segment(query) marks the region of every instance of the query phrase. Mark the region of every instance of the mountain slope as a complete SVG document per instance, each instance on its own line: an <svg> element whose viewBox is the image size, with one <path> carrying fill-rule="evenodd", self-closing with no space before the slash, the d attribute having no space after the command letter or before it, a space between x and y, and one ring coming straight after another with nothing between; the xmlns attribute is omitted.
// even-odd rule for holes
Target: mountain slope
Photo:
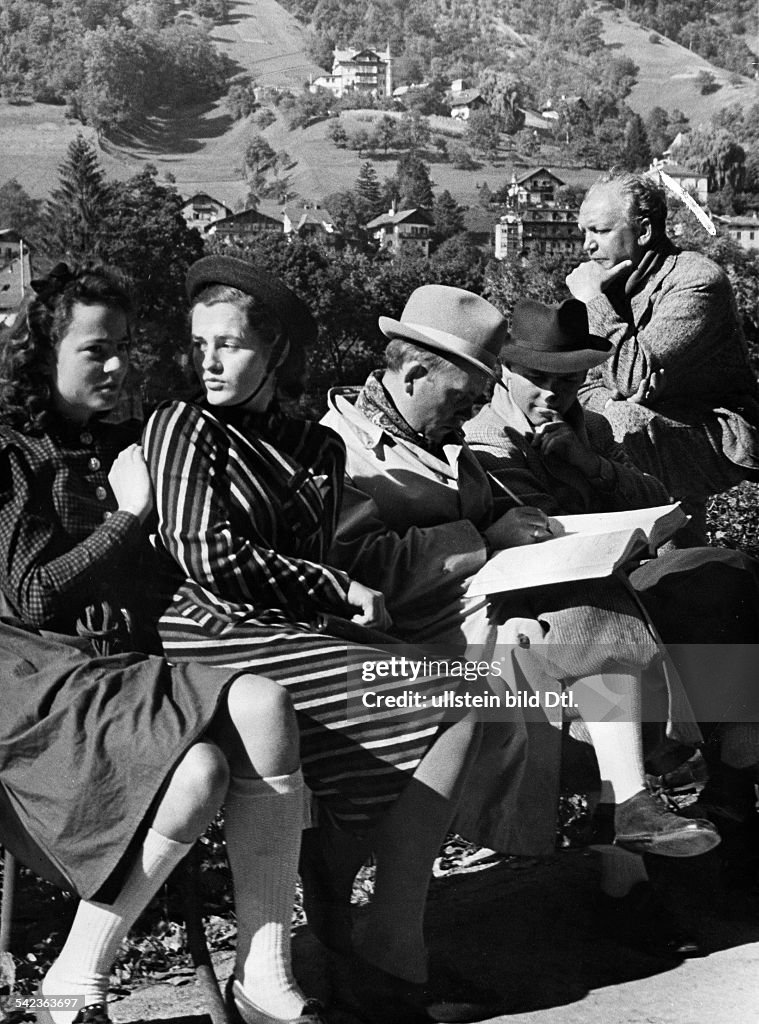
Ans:
<svg viewBox="0 0 759 1024"><path fill-rule="evenodd" d="M171 172L184 195L204 190L234 208L248 191L242 168L246 140L258 130L246 122L231 122L220 100L164 118L149 118L140 137L104 143L100 155L109 177L131 176L148 160L158 166L160 178ZM609 4L601 2L594 7L604 26L604 37L620 56L630 56L640 68L639 79L630 98L631 107L644 114L654 105L684 110L694 125L709 118L714 111L735 100L747 107L759 99L759 84L747 77L740 86L729 85L728 74L668 39L652 44L649 29L636 25ZM318 69L305 55L306 30L275 0L233 0L229 21L213 30L213 39L233 60L237 70L249 72L259 84L297 89ZM94 140L94 132L66 119L62 108L36 104L12 106L2 102L0 106L0 182L15 175L31 195L45 197L57 181L57 169L70 142L79 130ZM287 150L295 164L289 177L300 198L312 201L354 185L361 162L356 152L334 148L326 139L324 122L290 132L279 120L264 133L276 151ZM485 181L495 190L511 175L511 163L464 173L443 162L432 166L432 178L439 188L448 188L459 200L473 202L476 186ZM701 96L693 78L701 69L712 71L720 88L711 95ZM587 184L594 172L585 170L562 172L554 159L552 166L571 183ZM381 178L394 172L395 160L374 160Z"/></svg>

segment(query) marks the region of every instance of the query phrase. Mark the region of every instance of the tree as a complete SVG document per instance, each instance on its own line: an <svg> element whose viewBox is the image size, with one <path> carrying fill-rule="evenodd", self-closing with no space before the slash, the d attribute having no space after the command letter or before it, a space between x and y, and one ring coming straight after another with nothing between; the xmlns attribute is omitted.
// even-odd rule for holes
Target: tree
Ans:
<svg viewBox="0 0 759 1024"><path fill-rule="evenodd" d="M458 169L467 170L475 169L479 166L472 156L471 149L469 145L463 141L455 140L448 147L448 156L454 167Z"/></svg>
<svg viewBox="0 0 759 1024"><path fill-rule="evenodd" d="M256 99L254 82L236 83L230 86L225 99L225 105L234 120L239 120L248 116L256 110L258 105Z"/></svg>
<svg viewBox="0 0 759 1024"><path fill-rule="evenodd" d="M361 165L355 188L359 213L364 223L378 214L383 208L382 195L379 180L373 165L369 160Z"/></svg>
<svg viewBox="0 0 759 1024"><path fill-rule="evenodd" d="M654 156L661 157L672 141L676 133L672 131L670 115L661 107L655 105L649 112L645 121L645 126L651 151Z"/></svg>
<svg viewBox="0 0 759 1024"><path fill-rule="evenodd" d="M332 218L335 225L342 233L350 238L359 236L366 222L363 213L360 209L356 194L352 189L333 193L323 198L323 204Z"/></svg>
<svg viewBox="0 0 759 1024"><path fill-rule="evenodd" d="M466 141L471 148L482 154L488 159L492 160L497 157L500 139L500 122L487 108L472 111L467 123L466 132Z"/></svg>
<svg viewBox="0 0 759 1024"><path fill-rule="evenodd" d="M4 228L12 228L28 239L34 239L38 236L40 217L40 212L42 204L40 200L32 199L16 179L12 178L5 182L0 188L0 224Z"/></svg>
<svg viewBox="0 0 759 1024"><path fill-rule="evenodd" d="M158 183L156 168L149 165L141 172L124 182L113 182L107 187L100 215L95 248L99 256L128 273L134 282L134 303L138 328L134 351L134 362L143 377L143 399L151 404L162 398L179 394L185 386L181 366L182 347L176 344L186 333L186 303L184 281L188 267L203 254L203 241L198 232L188 227L181 213L182 198L172 186Z"/></svg>
<svg viewBox="0 0 759 1024"><path fill-rule="evenodd" d="M375 132L378 142L383 148L384 153L387 154L388 148L395 145L397 141L398 131L397 121L385 114L376 125Z"/></svg>
<svg viewBox="0 0 759 1024"><path fill-rule="evenodd" d="M332 118L327 128L327 135L331 142L338 148L345 148L348 143L348 135L339 118Z"/></svg>
<svg viewBox="0 0 759 1024"><path fill-rule="evenodd" d="M249 139L244 156L245 165L255 177L276 161L276 154L273 148L263 136L256 134Z"/></svg>
<svg viewBox="0 0 759 1024"><path fill-rule="evenodd" d="M426 148L431 140L431 131L427 119L415 110L413 113L403 115L397 127L396 142L398 147L408 149L410 153L415 153Z"/></svg>
<svg viewBox="0 0 759 1024"><path fill-rule="evenodd" d="M429 174L429 168L420 157L413 153L401 155L396 168L396 188L402 207L420 207L430 209L433 204L433 198L432 184Z"/></svg>
<svg viewBox="0 0 759 1024"><path fill-rule="evenodd" d="M54 258L65 257L78 260L91 256L95 248L102 218L107 202L107 189L104 183L104 173L93 146L79 133L68 147L67 156L59 167L59 185L51 194L44 211L42 237L45 249Z"/></svg>
<svg viewBox="0 0 759 1024"><path fill-rule="evenodd" d="M441 242L453 237L464 230L464 210L456 201L448 190L444 190L440 195L435 198L432 209L434 224L434 234L436 241Z"/></svg>
<svg viewBox="0 0 759 1024"><path fill-rule="evenodd" d="M633 114L626 126L624 145L621 156L621 165L632 171L650 167L652 155L645 127L639 114Z"/></svg>
<svg viewBox="0 0 759 1024"><path fill-rule="evenodd" d="M716 83L716 76L708 70L703 69L698 72L695 78L695 83L702 95L706 95L716 91L719 87Z"/></svg>

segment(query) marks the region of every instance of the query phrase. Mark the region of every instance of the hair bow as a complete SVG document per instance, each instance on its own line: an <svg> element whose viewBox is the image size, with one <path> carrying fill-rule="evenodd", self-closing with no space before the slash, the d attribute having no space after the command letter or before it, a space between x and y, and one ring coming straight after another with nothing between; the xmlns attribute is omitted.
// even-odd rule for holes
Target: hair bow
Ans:
<svg viewBox="0 0 759 1024"><path fill-rule="evenodd" d="M38 299L45 305L50 307L56 297L60 295L68 284L76 279L76 274L72 272L65 262L59 262L51 269L45 277L32 280L31 285L35 292Z"/></svg>

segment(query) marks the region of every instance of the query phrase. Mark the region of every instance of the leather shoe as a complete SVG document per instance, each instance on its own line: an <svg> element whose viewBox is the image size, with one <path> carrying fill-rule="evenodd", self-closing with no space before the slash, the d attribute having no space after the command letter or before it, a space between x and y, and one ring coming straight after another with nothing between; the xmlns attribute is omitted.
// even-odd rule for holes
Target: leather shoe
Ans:
<svg viewBox="0 0 759 1024"><path fill-rule="evenodd" d="M264 1011L254 1003L250 999L245 993L241 984L230 976L225 989L225 1002L230 1020L242 1024L326 1024L326 1019L323 1015L324 1007L317 999L307 999L297 1017L282 1018L273 1016Z"/></svg>
<svg viewBox="0 0 759 1024"><path fill-rule="evenodd" d="M647 790L643 790L616 807L614 819L617 845L636 853L646 853L669 857L687 857L698 856L719 845L720 837L714 825L705 819L682 818L666 808L661 800L652 796Z"/></svg>

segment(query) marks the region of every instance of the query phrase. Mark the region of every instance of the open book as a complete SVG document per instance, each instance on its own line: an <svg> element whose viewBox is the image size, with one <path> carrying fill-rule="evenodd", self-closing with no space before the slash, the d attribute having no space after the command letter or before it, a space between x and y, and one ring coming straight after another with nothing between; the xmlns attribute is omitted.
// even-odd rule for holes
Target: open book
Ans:
<svg viewBox="0 0 759 1024"><path fill-rule="evenodd" d="M564 582L610 576L631 560L649 557L689 519L678 504L629 511L550 517L553 536L544 542L497 551L473 578L466 594L471 596L491 594Z"/></svg>

